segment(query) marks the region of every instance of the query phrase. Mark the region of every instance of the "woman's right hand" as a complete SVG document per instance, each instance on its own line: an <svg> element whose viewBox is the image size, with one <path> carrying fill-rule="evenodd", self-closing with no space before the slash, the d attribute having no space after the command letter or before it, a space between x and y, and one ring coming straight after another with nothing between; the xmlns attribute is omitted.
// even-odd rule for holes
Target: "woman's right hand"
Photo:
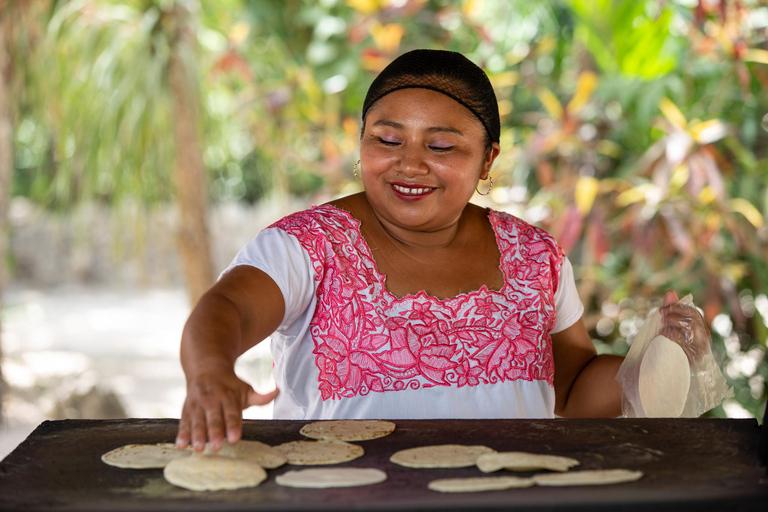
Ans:
<svg viewBox="0 0 768 512"><path fill-rule="evenodd" d="M225 368L205 371L187 380L187 394L183 407L176 442L178 448L183 449L190 445L198 452L203 451L208 441L214 451L218 451L223 445L225 437L230 444L240 440L242 432L242 410L250 406L267 404L275 399L278 393L278 389L265 394L258 393L248 384L237 377L233 369Z"/></svg>

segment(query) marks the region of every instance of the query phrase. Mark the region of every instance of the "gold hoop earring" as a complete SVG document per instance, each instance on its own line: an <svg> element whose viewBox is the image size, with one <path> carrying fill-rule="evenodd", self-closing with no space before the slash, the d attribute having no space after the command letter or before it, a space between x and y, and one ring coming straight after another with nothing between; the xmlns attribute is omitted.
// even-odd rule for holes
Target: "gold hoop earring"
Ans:
<svg viewBox="0 0 768 512"><path fill-rule="evenodd" d="M358 169L361 163L361 161L359 160L354 164L353 169L353 173L356 179L360 180L360 177L358 173Z"/></svg>
<svg viewBox="0 0 768 512"><path fill-rule="evenodd" d="M481 192L476 188L476 192L481 195L484 196L488 195L492 189L494 184L492 178L489 174L488 178L489 182L489 186L485 193Z"/></svg>

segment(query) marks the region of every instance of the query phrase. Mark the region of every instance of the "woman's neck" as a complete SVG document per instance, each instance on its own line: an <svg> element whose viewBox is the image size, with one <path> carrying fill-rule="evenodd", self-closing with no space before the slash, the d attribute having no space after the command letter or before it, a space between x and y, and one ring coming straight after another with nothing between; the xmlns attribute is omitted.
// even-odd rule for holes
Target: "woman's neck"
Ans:
<svg viewBox="0 0 768 512"><path fill-rule="evenodd" d="M425 231L408 229L393 224L389 222L375 211L366 200L366 204L369 210L372 220L377 223L384 235L394 243L410 249L444 249L452 247L461 242L461 236L466 220L466 207L462 212L453 222L434 230Z"/></svg>

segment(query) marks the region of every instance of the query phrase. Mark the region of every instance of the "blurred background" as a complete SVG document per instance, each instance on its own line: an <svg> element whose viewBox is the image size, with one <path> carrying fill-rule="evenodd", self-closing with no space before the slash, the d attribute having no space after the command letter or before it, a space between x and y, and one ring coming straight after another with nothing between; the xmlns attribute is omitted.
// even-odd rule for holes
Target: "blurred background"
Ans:
<svg viewBox="0 0 768 512"><path fill-rule="evenodd" d="M624 354L648 312L662 304L665 289L692 294L712 330L713 350L735 395L708 416L761 418L766 404L768 305L768 2L751 0L0 0L0 250L3 254L0 353L0 459L45 418L178 417L186 388L178 360L178 342L189 308L239 250L257 232L285 214L361 189L351 172L358 153L361 103L372 78L396 55L418 47L459 50L487 71L497 92L502 119L501 154L493 170L494 190L475 202L512 213L553 233L574 264L587 326L600 353ZM271 389L271 362L266 342L238 362L238 372L261 390ZM246 417L270 417L269 406L248 411Z"/></svg>

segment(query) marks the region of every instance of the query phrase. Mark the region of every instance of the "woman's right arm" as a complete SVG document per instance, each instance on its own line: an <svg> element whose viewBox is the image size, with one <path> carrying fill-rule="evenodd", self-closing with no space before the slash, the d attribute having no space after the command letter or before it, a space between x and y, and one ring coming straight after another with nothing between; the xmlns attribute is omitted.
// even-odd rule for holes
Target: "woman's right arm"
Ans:
<svg viewBox="0 0 768 512"><path fill-rule="evenodd" d="M193 310L184 327L181 344L181 361L187 383L187 395L183 406L176 443L178 448L185 448L191 444L196 451L202 451L208 440L216 451L223 445L224 437L232 444L240 439L242 430L242 410L253 405L263 405L274 399L278 391L262 394L257 393L246 383L237 377L234 370L235 362L238 357L267 337L278 328L283 318L285 307L282 294L276 283L264 272L254 267L243 265L235 267L221 278L200 300Z"/></svg>

